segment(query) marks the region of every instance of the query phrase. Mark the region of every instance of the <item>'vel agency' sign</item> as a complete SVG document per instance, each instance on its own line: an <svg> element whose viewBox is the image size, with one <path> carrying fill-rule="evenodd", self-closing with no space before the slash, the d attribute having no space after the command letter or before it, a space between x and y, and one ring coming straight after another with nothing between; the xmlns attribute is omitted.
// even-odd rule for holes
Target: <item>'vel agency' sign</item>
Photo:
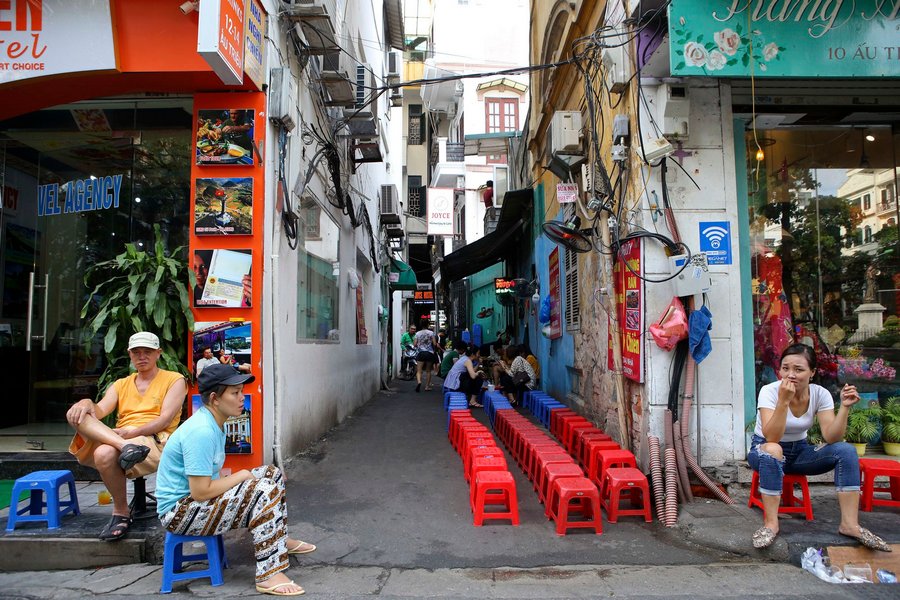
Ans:
<svg viewBox="0 0 900 600"><path fill-rule="evenodd" d="M109 1L75 2L68 0L8 0L0 3L0 84L33 78L75 72L116 70L116 61L111 12Z"/></svg>
<svg viewBox="0 0 900 600"><path fill-rule="evenodd" d="M756 77L900 77L900 0L673 0L669 8L669 29L671 73L679 76Z"/></svg>

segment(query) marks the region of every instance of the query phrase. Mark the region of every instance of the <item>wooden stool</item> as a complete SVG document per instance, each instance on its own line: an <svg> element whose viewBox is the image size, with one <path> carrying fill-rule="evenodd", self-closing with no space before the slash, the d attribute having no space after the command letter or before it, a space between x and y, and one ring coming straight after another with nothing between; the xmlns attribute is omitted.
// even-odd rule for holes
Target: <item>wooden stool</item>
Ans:
<svg viewBox="0 0 900 600"><path fill-rule="evenodd" d="M602 533L601 511L597 487L585 477L577 477L573 478L561 477L554 481L547 503L551 518L556 522L556 535L565 535L567 528L592 528L598 534ZM576 514L580 514L586 520L573 520L569 518Z"/></svg>
<svg viewBox="0 0 900 600"><path fill-rule="evenodd" d="M782 486L781 503L778 510L779 514L790 513L798 513L805 514L806 521L813 520L813 511L807 479L804 475L785 473ZM750 497L748 503L748 507L756 506L763 510L762 496L759 490L759 471L754 471L752 476ZM799 485L802 493L802 498L794 497L794 485Z"/></svg>
<svg viewBox="0 0 900 600"><path fill-rule="evenodd" d="M863 482L861 504L860 509L867 512L872 510L873 505L900 507L900 462L883 459L860 459L860 469ZM888 487L875 487L875 479L879 476L888 476ZM873 497L875 492L889 492L892 499L882 499Z"/></svg>
<svg viewBox="0 0 900 600"><path fill-rule="evenodd" d="M611 523L616 523L619 516L626 516L631 515L644 516L645 522L652 522L650 494L647 478L639 469L630 467L622 468L613 467L605 470L604 475L604 484L600 496L601 504L607 513L607 520ZM641 508L621 509L619 505L623 493L630 495L631 506L637 506L640 499Z"/></svg>
<svg viewBox="0 0 900 600"><path fill-rule="evenodd" d="M474 526L480 527L485 519L510 519L514 526L519 526L519 519L515 484L512 474L507 471L480 471L473 480L475 489L473 506L474 520ZM497 512L489 512L485 511L487 504L502 504L505 510Z"/></svg>

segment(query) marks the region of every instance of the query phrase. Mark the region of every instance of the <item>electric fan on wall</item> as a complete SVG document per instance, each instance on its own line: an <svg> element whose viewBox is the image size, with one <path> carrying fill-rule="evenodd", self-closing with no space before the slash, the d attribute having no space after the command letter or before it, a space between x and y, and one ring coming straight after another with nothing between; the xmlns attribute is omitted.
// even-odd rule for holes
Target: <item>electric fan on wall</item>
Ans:
<svg viewBox="0 0 900 600"><path fill-rule="evenodd" d="M591 251L592 245L591 240L579 230L580 222L579 217L575 216L568 222L557 221L555 220L545 222L542 226L543 233L553 241L575 252L584 253Z"/></svg>

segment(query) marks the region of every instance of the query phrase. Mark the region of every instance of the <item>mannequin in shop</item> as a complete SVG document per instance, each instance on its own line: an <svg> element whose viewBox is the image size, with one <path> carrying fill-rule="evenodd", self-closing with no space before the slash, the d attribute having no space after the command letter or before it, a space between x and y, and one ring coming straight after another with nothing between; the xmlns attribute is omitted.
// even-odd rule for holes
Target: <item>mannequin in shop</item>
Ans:
<svg viewBox="0 0 900 600"><path fill-rule="evenodd" d="M69 409L66 416L69 423L77 432L69 448L80 464L96 468L113 499L113 516L99 536L102 541L117 541L127 534L131 521L127 497L126 480L144 476L156 472L165 442L178 425L187 389L185 378L179 373L160 369L157 364L161 354L159 338L151 332L139 332L129 337L128 354L136 372L113 383L98 404L89 398L82 399ZM109 427L100 420L117 411L115 428Z"/></svg>

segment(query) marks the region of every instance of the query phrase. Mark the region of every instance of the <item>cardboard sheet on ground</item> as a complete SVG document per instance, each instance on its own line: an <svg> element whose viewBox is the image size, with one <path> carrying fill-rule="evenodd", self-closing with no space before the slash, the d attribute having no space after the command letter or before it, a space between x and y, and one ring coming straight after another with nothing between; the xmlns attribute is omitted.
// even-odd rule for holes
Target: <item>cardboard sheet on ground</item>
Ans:
<svg viewBox="0 0 900 600"><path fill-rule="evenodd" d="M847 563L859 564L867 563L871 566L874 583L879 583L875 574L878 569L887 569L900 576L900 545L892 544L893 552L888 553L871 550L860 546L827 546L827 554L830 558L833 566L842 570Z"/></svg>

